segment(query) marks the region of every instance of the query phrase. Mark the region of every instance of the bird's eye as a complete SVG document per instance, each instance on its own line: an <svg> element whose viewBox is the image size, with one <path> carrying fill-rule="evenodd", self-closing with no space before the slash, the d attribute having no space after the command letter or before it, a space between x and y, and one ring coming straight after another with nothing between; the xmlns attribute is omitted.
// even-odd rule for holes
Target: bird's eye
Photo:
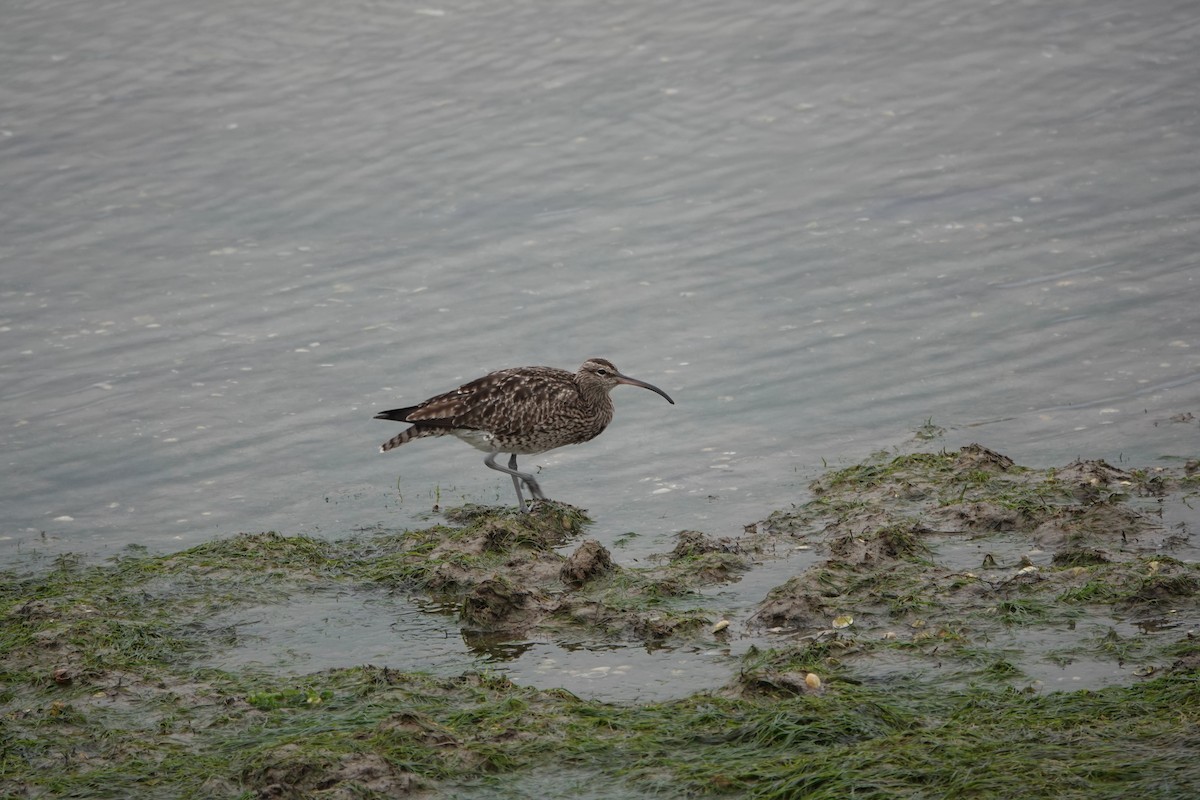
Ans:
<svg viewBox="0 0 1200 800"><path fill-rule="evenodd" d="M595 371L597 375L603 376L608 374L608 371L604 368L599 368Z"/></svg>

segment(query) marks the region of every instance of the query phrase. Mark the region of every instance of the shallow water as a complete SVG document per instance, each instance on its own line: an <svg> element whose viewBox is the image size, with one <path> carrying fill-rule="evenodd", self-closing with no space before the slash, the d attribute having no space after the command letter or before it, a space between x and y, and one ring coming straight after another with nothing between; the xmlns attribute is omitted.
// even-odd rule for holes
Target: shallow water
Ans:
<svg viewBox="0 0 1200 800"><path fill-rule="evenodd" d="M1200 369L1197 53L1194 8L1184 1L1031 3L762 3L749 10L723 3L381 6L221 0L203 4L128 2L14 3L0 32L0 335L1 567L32 553L114 554L130 544L173 550L246 529L344 535L425 524L434 503L509 503L509 479L483 467L479 453L454 441L422 441L382 456L376 446L398 429L370 417L498 368L539 363L571 368L595 354L668 391L679 405L627 386L616 391L617 420L598 441L527 460L551 497L589 508L602 543L639 533L617 556L629 564L666 549L681 528L729 537L772 510L806 498L806 482L823 469L908 440L927 420L948 430L932 447L980 441L1026 465L1062 464L1078 456L1136 465L1170 464L1197 455ZM432 643L446 633L437 618L413 626ZM305 641L312 665L325 663L322 643Z"/></svg>
<svg viewBox="0 0 1200 800"><path fill-rule="evenodd" d="M210 665L226 669L251 668L283 673L304 673L353 665L372 664L403 671L419 671L445 675L459 675L469 663L477 669L502 671L515 681L524 685L560 687L580 696L611 702L654 702L680 697L680 682L692 687L721 685L737 667L729 646L715 641L676 648L653 649L637 643L557 640L544 637L493 641L461 631L453 614L436 614L401 598L319 593L295 596L286 604L242 609L211 619L210 626L236 630L237 645L212 657Z"/></svg>

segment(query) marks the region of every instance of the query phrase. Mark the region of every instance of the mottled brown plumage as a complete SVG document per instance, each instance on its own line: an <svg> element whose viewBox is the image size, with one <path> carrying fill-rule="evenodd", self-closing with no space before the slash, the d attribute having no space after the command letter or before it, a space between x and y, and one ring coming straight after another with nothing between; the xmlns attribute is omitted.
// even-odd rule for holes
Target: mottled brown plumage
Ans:
<svg viewBox="0 0 1200 800"><path fill-rule="evenodd" d="M517 455L542 453L565 445L585 442L598 436L613 419L613 405L608 392L621 383L653 390L674 405L674 401L658 387L621 374L611 362L600 358L587 359L576 373L549 367L533 366L496 371L413 406L381 412L374 418L411 423L410 427L382 445L382 453L418 438L452 435L488 453L485 465L511 475L521 509L526 508L520 485L524 483L537 501L546 499L533 476L517 471ZM511 453L508 469L494 462L498 453Z"/></svg>

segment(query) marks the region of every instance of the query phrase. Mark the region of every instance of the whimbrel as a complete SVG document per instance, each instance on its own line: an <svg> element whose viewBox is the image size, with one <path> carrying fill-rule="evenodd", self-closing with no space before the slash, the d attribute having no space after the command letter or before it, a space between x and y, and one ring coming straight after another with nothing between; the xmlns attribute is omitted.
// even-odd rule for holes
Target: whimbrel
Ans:
<svg viewBox="0 0 1200 800"><path fill-rule="evenodd" d="M527 511L521 485L527 486L534 500L547 500L534 477L517 469L517 454L539 454L565 445L586 442L598 436L613 419L614 408L609 393L616 385L625 384L653 390L674 405L674 400L656 386L621 374L609 360L591 357L574 373L542 365L496 371L413 406L380 412L375 418L413 424L380 446L383 453L418 438L452 435L487 453L485 466L511 475L520 508ZM499 453L511 453L507 468L495 462Z"/></svg>

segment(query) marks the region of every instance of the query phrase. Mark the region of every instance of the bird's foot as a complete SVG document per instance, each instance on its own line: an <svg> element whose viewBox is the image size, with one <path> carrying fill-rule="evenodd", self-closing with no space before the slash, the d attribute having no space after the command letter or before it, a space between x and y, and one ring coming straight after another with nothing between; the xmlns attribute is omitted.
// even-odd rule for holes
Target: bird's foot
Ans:
<svg viewBox="0 0 1200 800"><path fill-rule="evenodd" d="M554 502L545 496L540 497L535 497L523 502L519 507L521 512L526 513L532 513L547 505Z"/></svg>
<svg viewBox="0 0 1200 800"><path fill-rule="evenodd" d="M541 490L536 480L531 477L523 478L524 485L529 489L530 493L535 501L547 501L548 499Z"/></svg>

